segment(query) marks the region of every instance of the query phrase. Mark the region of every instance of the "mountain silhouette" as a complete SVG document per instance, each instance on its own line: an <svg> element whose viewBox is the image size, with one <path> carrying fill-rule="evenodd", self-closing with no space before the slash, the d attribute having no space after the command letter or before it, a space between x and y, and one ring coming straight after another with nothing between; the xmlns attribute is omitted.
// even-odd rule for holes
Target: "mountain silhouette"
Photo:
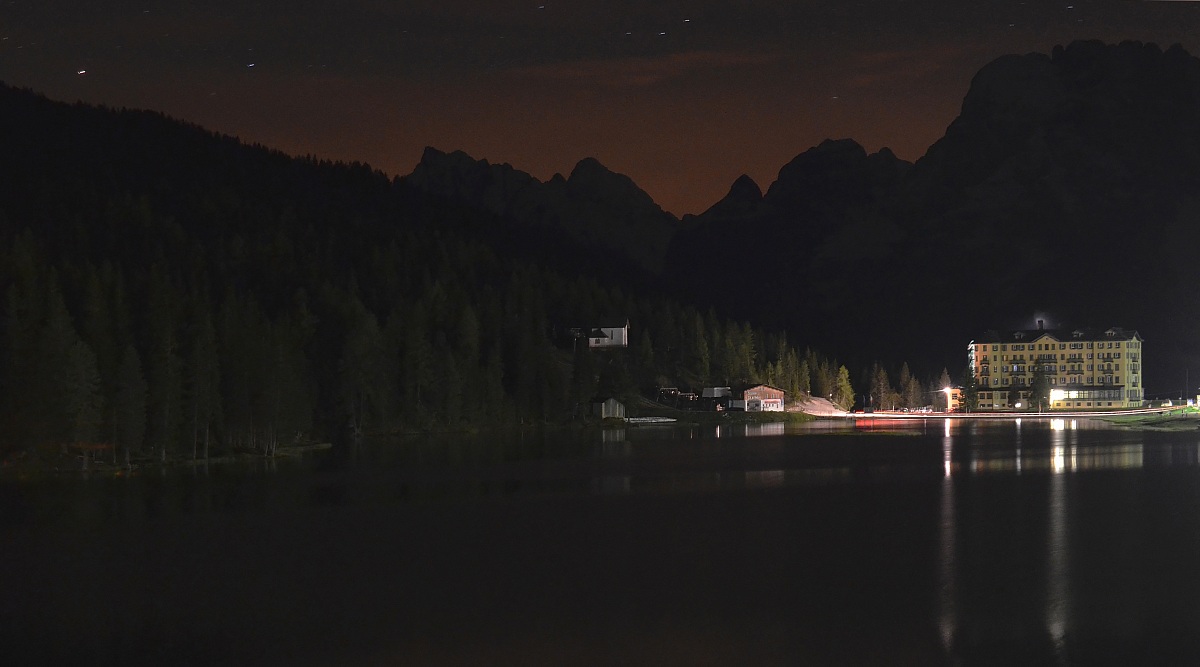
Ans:
<svg viewBox="0 0 1200 667"><path fill-rule="evenodd" d="M1186 368L1200 360L1193 342L1200 334L1200 303L1190 295L1200 276L1190 241L1200 216L1200 62L1178 46L1085 41L1054 48L1049 54L1003 55L977 72L948 131L914 164L899 159L887 148L871 154L851 139L827 140L791 159L765 188L743 175L706 212L675 219L632 180L587 157L569 173L542 181L511 166L428 148L411 174L393 180L363 165L338 165L290 158L154 114L53 103L23 90L0 89L7 155L0 168L7 185L0 221L30 223L46 249L70 252L86 237L87 260L218 256L225 265L195 268L227 274L234 285L261 283L265 301L281 309L292 297L286 272L305 269L297 248L305 247L357 276L355 251L375 241L399 247L398 234L452 233L484 244L496 256L517 258L638 294L664 295L696 308L789 331L792 337L856 365L908 362L925 373L963 367L965 344L986 329L1028 327L1040 318L1050 326L1118 326L1139 331L1147 341L1146 377L1152 392L1181 390ZM155 221L154 241L132 241L128 228L83 225L82 210L100 210L111 220ZM386 292L364 282L357 288L371 307L384 309Z"/></svg>
<svg viewBox="0 0 1200 667"><path fill-rule="evenodd" d="M806 339L857 362L921 357L925 364L961 365L956 356L976 332L995 327L1032 327L1036 315L1079 326L1121 326L1138 329L1162 358L1149 362L1148 381L1180 388L1184 373L1173 365L1198 361L1191 342L1200 332L1200 312L1188 294L1200 276L1188 240L1200 218L1200 62L1176 45L1166 50L1134 41L1113 45L1089 41L1054 48L1052 53L1001 57L979 70L948 132L912 166L883 150L871 156L851 140L827 141L786 164L760 201L744 193L744 183L702 215L686 218L668 253L668 264L675 275L697 276L714 266L726 266L720 286L699 290L732 312L788 327Z"/></svg>
<svg viewBox="0 0 1200 667"><path fill-rule="evenodd" d="M1055 48L1051 55L1003 56L982 69L974 79L958 117L939 141L917 162L891 215L909 231L907 255L936 270L923 275L955 304L943 317L1004 326L1031 325L1034 312L1046 312L1077 325L1122 326L1139 330L1158 359L1146 376L1152 384L1184 373L1161 362L1170 357L1183 364L1197 360L1191 341L1198 332L1189 289L1200 277L1186 240L1200 221L1195 195L1200 189L1200 62L1175 45L1164 52L1157 45L1132 42L1111 45L1090 41Z"/></svg>
<svg viewBox="0 0 1200 667"><path fill-rule="evenodd" d="M449 154L427 147L419 164L404 181L410 187L483 210L507 220L508 224L527 228L553 230L563 241L584 250L591 249L623 261L627 260L648 273L660 273L668 241L678 221L659 206L627 176L610 171L594 158L581 159L567 179L558 174L544 182L507 164L492 164L485 160L475 160L459 150Z"/></svg>

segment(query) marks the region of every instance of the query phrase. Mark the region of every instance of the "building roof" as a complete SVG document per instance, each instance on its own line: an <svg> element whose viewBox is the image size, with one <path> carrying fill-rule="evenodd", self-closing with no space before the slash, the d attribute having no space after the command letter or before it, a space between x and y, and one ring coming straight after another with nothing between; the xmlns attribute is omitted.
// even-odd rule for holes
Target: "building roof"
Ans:
<svg viewBox="0 0 1200 667"><path fill-rule="evenodd" d="M1121 340L1143 340L1136 330L1130 330L1118 327L1112 327L1107 329L1089 328L1035 329L1003 330L989 330L974 339L973 343L1035 343L1042 340L1050 339L1056 342Z"/></svg>
<svg viewBox="0 0 1200 667"><path fill-rule="evenodd" d="M734 386L734 390L743 393L748 390L761 387L780 391L786 393L786 391L778 387L763 383L747 383L743 384L738 384Z"/></svg>

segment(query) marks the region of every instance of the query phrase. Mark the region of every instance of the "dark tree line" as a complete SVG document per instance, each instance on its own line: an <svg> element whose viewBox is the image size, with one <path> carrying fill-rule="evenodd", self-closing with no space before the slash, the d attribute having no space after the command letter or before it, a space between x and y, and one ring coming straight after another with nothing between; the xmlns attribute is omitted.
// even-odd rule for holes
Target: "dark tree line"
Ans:
<svg viewBox="0 0 1200 667"><path fill-rule="evenodd" d="M905 361L896 374L894 383L884 366L878 363L872 365L863 385L869 388L864 398L863 405L883 410L912 409L931 406L935 403L934 394L951 385L948 372L944 370L939 378L921 382L910 370L909 365Z"/></svg>
<svg viewBox="0 0 1200 667"><path fill-rule="evenodd" d="M0 176L9 185L0 192L0 442L6 449L46 444L98 443L112 448L95 450L121 463L135 456L202 457L232 448L269 452L298 438L562 420L577 414L581 403L598 394L631 396L657 387L768 382L795 394L805 391L853 400L844 368L812 351L798 351L783 333L759 330L674 301L616 260L607 272L592 248L559 245L561 239L415 190L368 168L287 157L149 114L65 106L0 87L0 103L14 121L1 126ZM578 354L571 328L620 324L630 321L631 345L615 354Z"/></svg>
<svg viewBox="0 0 1200 667"><path fill-rule="evenodd" d="M2 357L4 439L9 447L48 443L105 443L118 463L135 456L207 457L214 447L272 452L278 445L315 434L330 437L421 428L563 420L597 395L637 396L663 385L689 387L766 382L790 393L839 394L839 366L811 351L797 352L782 333L766 332L662 299L629 297L586 278L570 278L532 266L510 266L494 257L481 264L477 247L437 245L448 264L436 279L423 265L416 276L406 276L382 313L366 305L367 293L352 276L343 287L324 281L311 290L298 286L288 301L270 310L257 294L215 280L190 280L157 263L133 278L111 264L55 262L27 231L15 237L0 258L0 275L4 282ZM595 352L569 333L573 326L612 323L619 313L630 321L633 341L627 349ZM365 281L400 264L400 259L383 252L361 267ZM489 278L463 284L458 261Z"/></svg>

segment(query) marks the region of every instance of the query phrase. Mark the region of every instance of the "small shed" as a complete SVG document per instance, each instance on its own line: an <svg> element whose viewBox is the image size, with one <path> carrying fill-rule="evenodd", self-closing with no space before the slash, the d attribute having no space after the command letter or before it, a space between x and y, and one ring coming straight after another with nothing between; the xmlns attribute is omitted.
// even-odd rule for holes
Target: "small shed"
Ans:
<svg viewBox="0 0 1200 667"><path fill-rule="evenodd" d="M601 418L617 418L624 419L626 415L625 406L621 402L614 398L608 398L603 400L595 399L592 404L592 415Z"/></svg>

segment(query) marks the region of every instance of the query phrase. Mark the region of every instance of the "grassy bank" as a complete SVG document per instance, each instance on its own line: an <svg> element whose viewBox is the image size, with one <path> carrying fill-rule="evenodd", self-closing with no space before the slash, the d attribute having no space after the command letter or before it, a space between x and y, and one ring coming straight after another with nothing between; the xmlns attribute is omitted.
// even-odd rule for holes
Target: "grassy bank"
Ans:
<svg viewBox="0 0 1200 667"><path fill-rule="evenodd" d="M1132 430L1185 431L1200 429L1200 411L1194 408L1183 408L1160 414L1143 414L1135 415L1098 417L1098 419Z"/></svg>

